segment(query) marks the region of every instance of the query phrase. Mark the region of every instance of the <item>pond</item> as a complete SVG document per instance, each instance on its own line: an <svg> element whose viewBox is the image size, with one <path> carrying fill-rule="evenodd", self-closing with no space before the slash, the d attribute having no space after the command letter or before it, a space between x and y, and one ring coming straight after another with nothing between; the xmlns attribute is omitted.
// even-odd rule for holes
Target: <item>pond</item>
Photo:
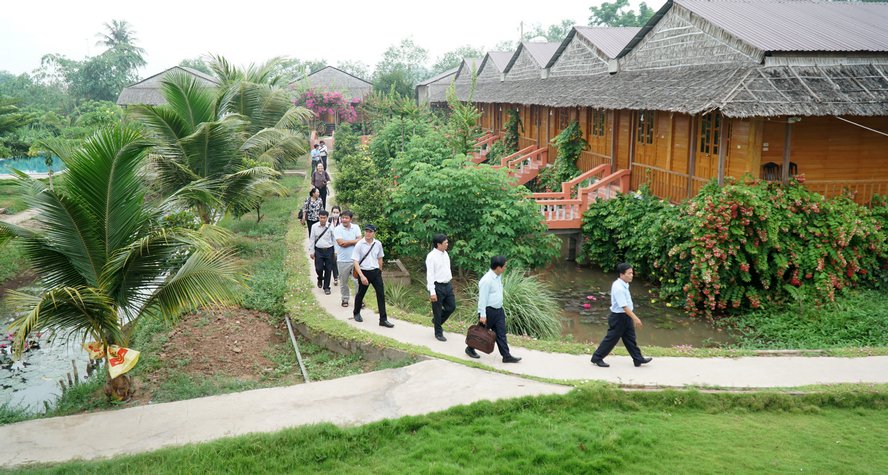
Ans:
<svg viewBox="0 0 888 475"><path fill-rule="evenodd" d="M48 169L43 157L25 157L21 158L12 158L0 159L0 175L11 174L13 168L29 174L47 173ZM53 157L52 168L55 173L65 168L64 163L57 157Z"/></svg>
<svg viewBox="0 0 888 475"><path fill-rule="evenodd" d="M0 350L0 405L7 404L14 408L21 408L33 411L44 411L44 401L53 406L62 392L58 380L64 380L66 385L69 372L73 378L72 360L74 360L81 382L86 378L88 361L85 351L77 344L66 344L61 338L51 339L45 334L31 339L39 345L39 349L32 349L24 353L19 361L13 362L8 352L12 334L5 333L0 340L0 346L7 346ZM71 342L80 340L72 337Z"/></svg>
<svg viewBox="0 0 888 475"><path fill-rule="evenodd" d="M597 343L606 335L610 303L610 288L616 277L615 273L605 273L598 269L578 266L572 262L561 262L539 276L550 285L562 303L563 335L572 335L575 341ZM640 346L672 347L677 346L712 347L731 342L731 336L703 321L691 318L679 309L668 307L650 294L651 286L637 274L630 287L636 314L645 325L637 331L637 339Z"/></svg>

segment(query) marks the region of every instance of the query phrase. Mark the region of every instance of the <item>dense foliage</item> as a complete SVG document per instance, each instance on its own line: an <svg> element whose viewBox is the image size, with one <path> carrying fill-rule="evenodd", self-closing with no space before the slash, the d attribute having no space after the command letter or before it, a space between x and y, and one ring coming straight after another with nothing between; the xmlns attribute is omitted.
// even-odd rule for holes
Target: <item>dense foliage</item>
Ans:
<svg viewBox="0 0 888 475"><path fill-rule="evenodd" d="M537 179L539 189L559 190L563 182L570 180L581 174L576 164L581 152L587 148L588 144L584 138L577 121L573 121L552 140L558 151L554 165L546 168L541 171Z"/></svg>
<svg viewBox="0 0 888 475"><path fill-rule="evenodd" d="M509 109L508 112L509 117L505 125L505 134L502 140L506 155L514 153L518 150L520 136L524 131L524 126L521 120L520 115L516 109Z"/></svg>
<svg viewBox="0 0 888 475"><path fill-rule="evenodd" d="M862 284L873 285L887 262L886 232L877 218L885 209L877 207L872 211L856 204L847 197L826 199L795 182L786 185L764 182L747 183L709 184L694 199L676 208L643 193L594 203L584 217L584 232L588 238L586 252L592 261L610 269L619 260L628 260L660 284L663 295L682 299L688 312L712 317L726 314L735 309L754 309L796 298L801 294L808 294L817 302L833 301L837 291Z"/></svg>
<svg viewBox="0 0 888 475"><path fill-rule="evenodd" d="M527 188L513 186L505 172L488 167L467 166L465 159L457 158L447 161L439 167L418 163L411 173L402 178L394 191L388 208L395 246L402 254L414 257L424 257L434 234L444 232L450 236L450 253L452 265L456 268L480 272L484 270L491 256L499 254L508 256L517 265L527 268L534 268L547 264L559 253L559 239L548 232L534 204L526 198Z"/></svg>

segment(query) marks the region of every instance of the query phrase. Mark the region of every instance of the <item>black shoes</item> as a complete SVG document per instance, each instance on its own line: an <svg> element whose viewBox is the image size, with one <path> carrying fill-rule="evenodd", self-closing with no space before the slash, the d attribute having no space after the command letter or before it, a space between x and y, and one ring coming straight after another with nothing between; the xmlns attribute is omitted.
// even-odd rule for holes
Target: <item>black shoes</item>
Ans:
<svg viewBox="0 0 888 475"><path fill-rule="evenodd" d="M480 358L480 357L474 349L470 347L466 347L465 352L468 356L474 359L476 359Z"/></svg>
<svg viewBox="0 0 888 475"><path fill-rule="evenodd" d="M379 322L379 326L385 327L388 328L393 328L394 326L395 325L386 320L384 320Z"/></svg>
<svg viewBox="0 0 888 475"><path fill-rule="evenodd" d="M435 335L435 337L438 341L445 342L448 340L442 335Z"/></svg>
<svg viewBox="0 0 888 475"><path fill-rule="evenodd" d="M503 358L503 363L518 363L523 358L519 357L515 357L510 355Z"/></svg>
<svg viewBox="0 0 888 475"><path fill-rule="evenodd" d="M318 282L317 285L318 288L322 288L323 284L322 286L322 282Z"/></svg>
<svg viewBox="0 0 888 475"><path fill-rule="evenodd" d="M652 359L651 357L646 357L648 358L644 358L641 360L633 360L634 364L635 367L639 367L643 364L651 363Z"/></svg>
<svg viewBox="0 0 888 475"><path fill-rule="evenodd" d="M325 296L326 295L330 295L331 293L331 289L327 288L328 289L324 289Z"/></svg>
<svg viewBox="0 0 888 475"><path fill-rule="evenodd" d="M358 313L352 315L354 315L354 320L357 322L362 322L363 320L360 314Z"/></svg>
<svg viewBox="0 0 888 475"><path fill-rule="evenodd" d="M602 359L597 359L599 358L592 357L591 359L591 363L597 366L602 367L608 367L611 366Z"/></svg>

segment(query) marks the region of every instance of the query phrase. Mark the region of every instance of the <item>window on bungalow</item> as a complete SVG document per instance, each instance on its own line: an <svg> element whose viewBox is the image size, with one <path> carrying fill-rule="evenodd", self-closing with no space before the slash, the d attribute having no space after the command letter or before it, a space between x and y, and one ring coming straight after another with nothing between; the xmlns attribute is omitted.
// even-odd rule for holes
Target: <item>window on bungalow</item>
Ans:
<svg viewBox="0 0 888 475"><path fill-rule="evenodd" d="M719 152L719 147L721 127L721 114L717 111L713 111L701 117L700 124L700 139L699 152L706 154L717 155Z"/></svg>
<svg viewBox="0 0 888 475"><path fill-rule="evenodd" d="M563 130L564 129L568 126L569 118L569 111L566 109L560 109L559 112L559 129Z"/></svg>
<svg viewBox="0 0 888 475"><path fill-rule="evenodd" d="M590 110L589 115L589 120L591 132L591 135L596 136L602 137L605 135L606 115L604 111L600 110Z"/></svg>
<svg viewBox="0 0 888 475"><path fill-rule="evenodd" d="M647 144L652 144L653 140L655 113L654 111L639 111L638 115L637 134L636 139L638 143Z"/></svg>

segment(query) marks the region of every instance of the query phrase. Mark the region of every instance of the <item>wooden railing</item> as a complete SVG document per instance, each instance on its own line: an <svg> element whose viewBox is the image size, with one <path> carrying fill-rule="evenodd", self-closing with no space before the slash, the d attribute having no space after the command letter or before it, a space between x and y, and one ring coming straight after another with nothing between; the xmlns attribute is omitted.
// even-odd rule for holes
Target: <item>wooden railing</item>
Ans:
<svg viewBox="0 0 888 475"><path fill-rule="evenodd" d="M546 164L546 149L538 149L530 150L530 152L511 160L506 163L506 167L517 173L521 173L528 169L533 167L540 168Z"/></svg>
<svg viewBox="0 0 888 475"><path fill-rule="evenodd" d="M803 186L826 197L835 197L847 192L851 193L855 202L864 205L869 205L874 195L888 195L888 180L805 180Z"/></svg>
<svg viewBox="0 0 888 475"><path fill-rule="evenodd" d="M585 172L572 180L562 183L562 187L561 191L551 192L533 193L533 198L537 200L554 199L569 199L577 197L577 189L590 186L604 177L607 172L610 171L610 164L606 165L601 165Z"/></svg>
<svg viewBox="0 0 888 475"><path fill-rule="evenodd" d="M510 161L518 158L525 154L532 152L535 148L535 145L531 145L526 147L525 147L516 152L512 154L502 158L499 165L493 165L497 168L506 167Z"/></svg>
<svg viewBox="0 0 888 475"><path fill-rule="evenodd" d="M521 149L525 148L529 146L536 146L538 145L536 140L520 136L519 135L518 140L518 148Z"/></svg>
<svg viewBox="0 0 888 475"><path fill-rule="evenodd" d="M670 201L676 203L683 201L689 197L688 188L688 182L689 178L688 174L667 170L650 165L637 163L632 164L633 169L631 177L631 189L637 189L646 184L650 187L651 192L656 196ZM697 191L707 181L701 178L702 181L697 188ZM694 176L692 180L697 179Z"/></svg>
<svg viewBox="0 0 888 475"><path fill-rule="evenodd" d="M606 155L601 154L590 151L582 151L578 160L577 161L577 165L580 169L589 168L593 168L605 164L610 165L612 162L611 157Z"/></svg>
<svg viewBox="0 0 888 475"><path fill-rule="evenodd" d="M576 198L571 197L575 183L570 183L579 179L576 184L602 174L605 166L600 166L568 182L562 183L562 193L537 193L533 195L550 230L561 229L579 229L582 225L582 216L588 208L590 204L599 199L610 199L620 193L625 193L629 191L630 179L630 171L624 169L603 177L590 184L576 189Z"/></svg>

